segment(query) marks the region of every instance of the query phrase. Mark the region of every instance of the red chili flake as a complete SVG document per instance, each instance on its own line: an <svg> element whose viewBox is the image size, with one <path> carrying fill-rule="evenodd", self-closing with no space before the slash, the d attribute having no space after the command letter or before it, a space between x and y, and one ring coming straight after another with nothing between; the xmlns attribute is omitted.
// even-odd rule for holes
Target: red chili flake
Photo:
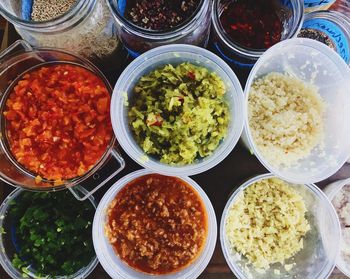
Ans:
<svg viewBox="0 0 350 279"><path fill-rule="evenodd" d="M221 23L223 28L232 41L244 47L254 49L266 49L277 43L281 40L281 36L283 29L283 24L278 15L276 10L276 6L273 2L273 0L239 0L235 1L230 1L224 8L220 18Z"/></svg>
<svg viewBox="0 0 350 279"><path fill-rule="evenodd" d="M196 76L194 72L188 72L187 76L191 79L194 80L196 79Z"/></svg>
<svg viewBox="0 0 350 279"><path fill-rule="evenodd" d="M158 127L162 126L162 125L164 121L162 117L158 114L157 114L151 122L148 118L147 121L147 125L150 126L158 126Z"/></svg>
<svg viewBox="0 0 350 279"><path fill-rule="evenodd" d="M84 174L89 170L100 160L112 138L112 130L109 113L110 97L108 89L102 79L84 68L75 65L65 64L44 66L25 75L14 88L8 97L4 114L6 121L6 132L11 152L18 162L35 174L46 179L58 181L64 179L70 179Z"/></svg>

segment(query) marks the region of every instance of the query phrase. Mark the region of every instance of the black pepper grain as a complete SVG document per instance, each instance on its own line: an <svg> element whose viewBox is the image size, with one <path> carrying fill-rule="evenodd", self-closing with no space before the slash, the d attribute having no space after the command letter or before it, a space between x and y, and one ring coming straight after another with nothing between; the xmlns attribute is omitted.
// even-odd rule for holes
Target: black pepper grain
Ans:
<svg viewBox="0 0 350 279"><path fill-rule="evenodd" d="M320 42L326 45L334 50L336 49L336 47L334 43L329 37L329 36L322 32L318 30L309 28L304 28L299 32L298 37L305 38L309 38Z"/></svg>
<svg viewBox="0 0 350 279"><path fill-rule="evenodd" d="M130 21L136 25L143 28L153 30L161 31L165 31L170 29L179 25L191 17L197 8L201 0L173 0L169 1L163 0L157 0L153 1L147 0L135 0L133 1L129 1L126 10L125 17Z"/></svg>

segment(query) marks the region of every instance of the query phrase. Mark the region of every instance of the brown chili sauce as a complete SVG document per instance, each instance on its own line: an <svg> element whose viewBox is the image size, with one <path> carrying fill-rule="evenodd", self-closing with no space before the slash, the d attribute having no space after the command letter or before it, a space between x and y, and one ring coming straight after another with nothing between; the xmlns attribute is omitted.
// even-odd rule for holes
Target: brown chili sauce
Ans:
<svg viewBox="0 0 350 279"><path fill-rule="evenodd" d="M106 233L115 251L123 261L136 270L151 274L163 274L175 272L186 267L196 259L203 249L207 235L207 214L201 198L185 181L175 177L164 176L157 174L149 174L138 178L128 183L116 196L108 208L108 221L106 225Z"/></svg>

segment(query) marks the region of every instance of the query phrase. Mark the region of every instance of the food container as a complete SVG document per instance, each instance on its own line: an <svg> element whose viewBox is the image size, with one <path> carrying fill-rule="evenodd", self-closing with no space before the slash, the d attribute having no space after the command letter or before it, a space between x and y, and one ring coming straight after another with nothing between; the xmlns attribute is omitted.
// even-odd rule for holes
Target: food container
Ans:
<svg viewBox="0 0 350 279"><path fill-rule="evenodd" d="M135 58L146 51L159 46L170 44L190 44L204 47L208 44L211 20L210 16L211 10L211 0L201 0L199 6L192 16L181 24L169 30L162 31L148 30L135 25L125 18L125 8L127 4L128 0L106 0L113 15L116 22L116 28L119 38L126 48L131 56Z"/></svg>
<svg viewBox="0 0 350 279"><path fill-rule="evenodd" d="M344 60L350 66L350 19L344 14L339 12L333 11L319 11L317 12L313 12L306 14L303 25L301 31L306 30L324 35L328 38L330 42L329 46L337 52Z"/></svg>
<svg viewBox="0 0 350 279"><path fill-rule="evenodd" d="M245 130L242 138L245 144L267 169L284 180L295 183L313 183L327 178L339 170L349 157L350 151L350 126L347 124L350 120L350 96L347 89L350 88L350 73L348 65L344 62L338 54L322 43L309 39L294 38L277 44L270 49L261 57L252 70L250 74L245 88L246 102L246 108L248 105L248 98L250 89L254 80L272 72L284 73L288 73L308 83L312 83L319 89L318 92L325 102L326 106L326 110L324 114L324 137L323 144L317 146L312 150L310 155L288 168L274 165L263 157L257 146L254 142L250 129L247 114L245 120Z"/></svg>
<svg viewBox="0 0 350 279"><path fill-rule="evenodd" d="M248 187L258 181L274 177L272 174L264 174L255 177L247 181L236 190L229 199L223 212L220 227L220 236L221 246L226 260L233 273L239 278L267 278L271 279L278 278L320 278L318 279L327 278L332 273L339 250L340 238L340 225L335 211L332 205L323 192L318 187L313 184L297 185L293 185L294 189L303 197L307 209L306 218L310 225L311 229L306 235L304 239L304 248L295 255L292 260L296 264L289 272L283 272L280 264L274 264L264 273L259 273L249 264L244 256L240 256L231 249L228 242L224 227L226 221L229 208L234 204L238 196ZM280 274L274 270L276 269L280 270Z"/></svg>
<svg viewBox="0 0 350 279"><path fill-rule="evenodd" d="M307 13L312 12L318 10L326 10L330 8L336 1L337 0L304 0L305 12Z"/></svg>
<svg viewBox="0 0 350 279"><path fill-rule="evenodd" d="M227 0L219 0L213 2L212 16L213 30L212 39L214 51L228 63L232 68L249 73L250 70L261 55L264 53L265 49L251 49L240 46L229 38L222 25L220 19L220 18L225 6L230 2ZM296 36L302 26L304 9L303 0L289 1L275 1L280 6L276 11L283 24L283 29L281 36L281 40L285 40Z"/></svg>
<svg viewBox="0 0 350 279"><path fill-rule="evenodd" d="M339 211L334 203L335 198L343 191L344 186L349 185L350 183L350 179L343 179L345 180L340 180L332 183L326 186L324 190L325 193L332 202L335 207L336 210ZM344 256L343 251L345 250L349 251L348 242L349 241L343 241L342 239L340 247L341 251L337 260L336 265L338 269L348 277L350 277L350 266L349 257L347 260ZM347 229L349 228L345 227L341 224L341 230ZM349 197L346 194L344 195L349 201ZM347 206L349 202L346 202L343 206Z"/></svg>
<svg viewBox="0 0 350 279"><path fill-rule="evenodd" d="M45 47L62 48L87 58L99 64L105 68L108 67L116 68L118 64L122 65L123 59L120 52L121 48L121 44L118 40L113 19L104 0L86 0L78 1L71 9L61 16L48 21L33 21L24 19L20 1L9 0L5 0L0 2L0 14L13 24L21 37L35 47Z"/></svg>
<svg viewBox="0 0 350 279"><path fill-rule="evenodd" d="M144 167L155 171L162 174L181 175L194 175L205 171L220 163L232 150L237 143L243 127L243 96L239 82L232 70L217 56L206 50L198 47L186 45L171 45L157 48L146 53L139 57L126 68L118 80L113 93L111 104L111 113L113 129L121 146L132 159ZM229 105L231 119L228 130L227 136L212 154L204 159L190 165L178 166L172 166L161 163L156 159L146 155L134 138L128 122L128 100L132 95L132 90L140 77L159 67L169 64L176 65L183 62L187 62L207 68L211 71L216 72L222 79L227 86L226 99Z"/></svg>
<svg viewBox="0 0 350 279"><path fill-rule="evenodd" d="M17 269L12 265L11 260L16 252L16 249L11 231L11 224L13 220L7 218L7 214L11 206L13 201L18 197L25 192L25 190L18 188L9 195L7 197L1 205L0 208L0 227L4 229L5 233L0 233L0 248L2 252L0 254L0 263L3 268L13 279L22 278L23 271ZM69 276L65 276L55 277L61 279L86 278L95 268L98 264L98 260L96 256L91 260L89 265L83 268L76 273ZM82 195L86 195L89 193L82 187L78 186L77 191ZM97 204L93 197L90 196L87 202L89 202L96 208ZM39 278L35 274L31 274L29 278Z"/></svg>
<svg viewBox="0 0 350 279"><path fill-rule="evenodd" d="M339 1L334 1L336 2L332 5L331 10L337 11L342 13L348 16L350 15L350 2L346 0L337 0Z"/></svg>
<svg viewBox="0 0 350 279"><path fill-rule="evenodd" d="M150 275L136 271L127 265L116 255L105 234L106 210L119 191L129 182L144 175L150 174L153 172L146 170L139 170L125 176L112 186L104 196L98 206L95 216L93 226L93 240L97 256L101 264L105 270L112 278L119 279L127 279L131 278L140 279L151 278L168 279L172 278L185 279L193 279L198 277L203 271L205 269L211 258L215 248L217 233L217 227L215 213L210 201L205 193L196 182L189 178L185 177L179 177L184 181L188 183L198 194L203 201L208 215L208 233L206 243L201 253L195 261L187 267L177 272L164 275Z"/></svg>
<svg viewBox="0 0 350 279"><path fill-rule="evenodd" d="M123 169L125 165L124 161L115 148L116 141L113 135L105 152L93 168L83 175L70 180L66 180L63 184L55 186L54 182L43 179L39 182L34 174L28 172L13 158L7 146L6 136L2 136L0 142L0 179L11 185L31 190L44 191L55 191L69 188L78 199L84 200L107 182ZM88 61L77 56L64 51L51 49L34 49L24 41L18 41L0 54L0 92L2 92L0 111L1 126L4 130L4 121L3 112L6 99L6 94L22 75L29 70L47 63L58 63L62 62L80 66L85 68L99 77L105 82L106 86L111 92L112 90L108 82L101 72L92 64ZM77 192L73 187L84 181L89 185L98 185L85 196L81 196L81 192ZM7 134L2 130L2 135Z"/></svg>

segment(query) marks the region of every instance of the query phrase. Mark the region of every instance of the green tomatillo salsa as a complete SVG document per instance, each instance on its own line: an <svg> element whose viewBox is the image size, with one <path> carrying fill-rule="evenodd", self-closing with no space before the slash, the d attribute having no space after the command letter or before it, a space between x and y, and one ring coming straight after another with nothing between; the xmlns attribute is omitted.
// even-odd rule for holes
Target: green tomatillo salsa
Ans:
<svg viewBox="0 0 350 279"><path fill-rule="evenodd" d="M193 163L198 159L206 157L213 153L227 133L230 119L229 114L229 108L225 98L226 89L223 80L215 73L205 68L188 63L183 63L177 66L168 65L155 70L140 78L133 91L133 97L129 111L129 123L137 141L146 154L156 157L163 163L174 165L184 165Z"/></svg>

